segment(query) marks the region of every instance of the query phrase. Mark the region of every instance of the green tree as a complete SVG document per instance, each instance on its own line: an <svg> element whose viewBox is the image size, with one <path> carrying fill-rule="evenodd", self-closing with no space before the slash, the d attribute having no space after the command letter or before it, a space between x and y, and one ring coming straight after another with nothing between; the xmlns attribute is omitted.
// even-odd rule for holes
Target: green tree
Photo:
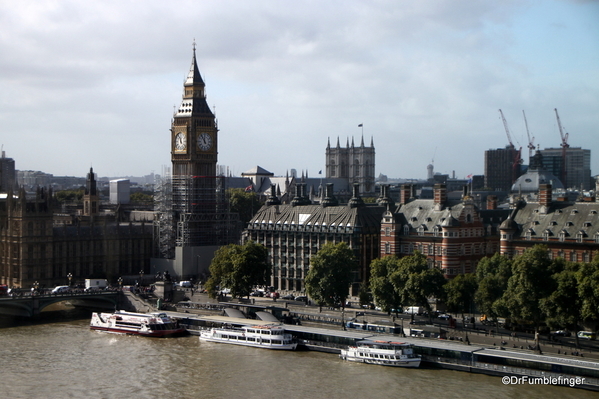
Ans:
<svg viewBox="0 0 599 399"><path fill-rule="evenodd" d="M392 283L390 278L393 273L399 269L400 262L398 258L394 256L388 256L372 260L370 267L370 278L369 283L374 302L385 312L390 313L393 308L397 310L402 306L401 297Z"/></svg>
<svg viewBox="0 0 599 399"><path fill-rule="evenodd" d="M474 302L474 296L478 285L476 275L474 274L461 274L450 280L445 284L446 302L447 308L450 312L457 313L462 313L462 317L466 313L472 312L472 306Z"/></svg>
<svg viewBox="0 0 599 399"><path fill-rule="evenodd" d="M219 248L216 252L210 266L210 276L206 283L206 288L211 297L216 297L219 289L227 288L231 290L231 295L236 298L248 296L255 285L267 285L270 279L272 268L268 261L268 252L265 246L249 241L243 245L238 245L232 244Z"/></svg>
<svg viewBox="0 0 599 399"><path fill-rule="evenodd" d="M262 204L255 192L247 192L243 189L239 188L231 188L226 190L229 198L230 210L232 212L238 213L241 221L245 227L260 208Z"/></svg>
<svg viewBox="0 0 599 399"><path fill-rule="evenodd" d="M54 197L59 203L64 203L81 202L85 191L83 188L76 190L63 190L55 192Z"/></svg>
<svg viewBox="0 0 599 399"><path fill-rule="evenodd" d="M130 201L133 203L152 204L153 202L153 195L146 192L135 192L130 195Z"/></svg>
<svg viewBox="0 0 599 399"><path fill-rule="evenodd" d="M307 294L322 308L322 306L335 306L340 303L342 307L345 307L345 301L349 293L350 284L354 281L353 273L357 268L357 262L353 252L346 243L343 242L336 244L328 242L311 258L311 266L304 280Z"/></svg>
<svg viewBox="0 0 599 399"><path fill-rule="evenodd" d="M441 271L436 268L429 268L426 257L417 250L414 255L400 258L398 269L391 274L390 279L397 293L400 297L400 303L404 306L422 306L431 314L431 307L429 303L429 298L434 297L441 300L444 299L444 292L443 287L446 281Z"/></svg>
<svg viewBox="0 0 599 399"><path fill-rule="evenodd" d="M546 246L542 245L536 245L527 250L521 255L514 258L512 265L512 275L509 279L507 289L502 298L509 313L512 319L519 321L527 321L534 324L537 339L540 324L544 321L545 314L540 304L555 290L556 284L552 277L556 269L557 263L552 262L549 257Z"/></svg>
<svg viewBox="0 0 599 399"><path fill-rule="evenodd" d="M476 274L477 282L477 289L474 298L474 300L479 310L486 316L488 320L492 320L497 324L497 316L507 317L507 309L502 309L497 302L501 299L507 287L509 279L512 273L512 268L511 261L506 257L496 252L492 257L483 258L477 266Z"/></svg>
<svg viewBox="0 0 599 399"><path fill-rule="evenodd" d="M359 303L361 306L370 305L373 301L373 296L369 289L369 287L368 283L364 281L360 283L359 299Z"/></svg>
<svg viewBox="0 0 599 399"><path fill-rule="evenodd" d="M544 310L547 324L553 328L565 328L571 331L577 332L579 323L581 319L581 299L579 295L579 287L578 272L579 264L570 264L563 270L551 276L555 282L556 289L546 299L541 302L541 308Z"/></svg>
<svg viewBox="0 0 599 399"><path fill-rule="evenodd" d="M580 299L581 319L586 322L596 322L599 318L599 252L595 252L593 256L592 262L581 264L577 272L578 286L578 296Z"/></svg>

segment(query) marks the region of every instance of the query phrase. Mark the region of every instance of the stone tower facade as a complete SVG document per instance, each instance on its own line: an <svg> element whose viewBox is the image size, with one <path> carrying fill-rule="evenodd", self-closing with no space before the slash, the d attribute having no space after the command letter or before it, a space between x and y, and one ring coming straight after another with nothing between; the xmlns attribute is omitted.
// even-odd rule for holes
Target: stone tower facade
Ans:
<svg viewBox="0 0 599 399"><path fill-rule="evenodd" d="M176 232L175 247L200 247L224 245L231 242L234 231L233 222L227 207L225 192L224 176L217 176L218 142L218 128L216 118L207 103L204 83L197 64L194 44L191 66L184 84L181 104L173 117L171 131L172 191L172 214Z"/></svg>
<svg viewBox="0 0 599 399"><path fill-rule="evenodd" d="M327 144L326 153L326 178L341 178L348 179L350 184L358 183L360 192L365 193L373 193L375 189L375 150L372 138L369 146L365 146L363 136L360 145L355 147L353 137L350 146L349 138L345 147L341 147L338 139L335 147L330 146L330 139Z"/></svg>

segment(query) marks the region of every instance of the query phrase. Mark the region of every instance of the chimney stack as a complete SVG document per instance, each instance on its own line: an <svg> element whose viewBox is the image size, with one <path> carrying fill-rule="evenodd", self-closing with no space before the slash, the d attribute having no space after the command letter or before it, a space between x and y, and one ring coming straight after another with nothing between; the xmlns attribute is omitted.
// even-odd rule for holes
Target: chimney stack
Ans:
<svg viewBox="0 0 599 399"><path fill-rule="evenodd" d="M487 195L487 209L489 210L493 210L497 209L497 196L493 195L489 195L488 197Z"/></svg>
<svg viewBox="0 0 599 399"><path fill-rule="evenodd" d="M540 184L539 187L539 205L542 206L547 207L551 204L552 200L552 185L550 184Z"/></svg>
<svg viewBox="0 0 599 399"><path fill-rule="evenodd" d="M412 189L411 190L411 185L405 185L405 184L401 186L400 197L400 204L403 205L407 203L411 197Z"/></svg>
<svg viewBox="0 0 599 399"><path fill-rule="evenodd" d="M434 203L437 205L443 206L447 199L447 192L446 185L444 184L435 184L434 187Z"/></svg>

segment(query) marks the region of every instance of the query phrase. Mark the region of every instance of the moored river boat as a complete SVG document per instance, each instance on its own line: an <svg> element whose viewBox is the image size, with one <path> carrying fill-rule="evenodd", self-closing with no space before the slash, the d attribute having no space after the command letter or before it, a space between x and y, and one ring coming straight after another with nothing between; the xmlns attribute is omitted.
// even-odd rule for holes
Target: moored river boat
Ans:
<svg viewBox="0 0 599 399"><path fill-rule="evenodd" d="M91 329L105 332L116 333L154 337L161 337L182 335L187 331L165 313L159 312L151 313L147 314L122 311L116 311L113 313L92 313L90 325Z"/></svg>
<svg viewBox="0 0 599 399"><path fill-rule="evenodd" d="M280 325L257 325L253 326L212 328L200 331L200 340L210 342L224 343L268 349L285 350L295 350L297 346L297 342L291 334L285 332L285 329Z"/></svg>
<svg viewBox="0 0 599 399"><path fill-rule="evenodd" d="M357 345L341 350L340 357L345 360L379 365L399 367L412 367L416 368L420 366L421 358L415 354L411 345L407 343L389 341L369 340L361 340L356 343Z"/></svg>

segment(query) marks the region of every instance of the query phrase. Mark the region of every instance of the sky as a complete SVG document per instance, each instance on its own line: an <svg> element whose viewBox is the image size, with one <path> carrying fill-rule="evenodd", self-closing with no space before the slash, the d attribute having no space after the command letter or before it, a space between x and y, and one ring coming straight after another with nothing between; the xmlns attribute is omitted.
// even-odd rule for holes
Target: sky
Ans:
<svg viewBox="0 0 599 399"><path fill-rule="evenodd" d="M84 176L91 166L99 176L143 176L170 166L170 127L174 109L180 104L195 42L198 65L205 82L208 104L215 109L219 128L219 162L237 176L257 165L281 177L293 168L314 178L325 169L325 151L328 139L331 144L374 140L377 172L393 178L426 178L428 164L433 163L435 172L463 177L484 172L484 150L506 147L509 141L498 109L503 110L514 146L522 148L524 160L528 162L528 139L522 111L526 113L530 136L540 148L559 148L561 141L555 109L571 146L592 150L591 174L599 174L599 20L599 1L567 0L429 0L305 0L203 1L125 0L86 1L0 0L0 144L19 170L38 170L60 176Z"/></svg>

